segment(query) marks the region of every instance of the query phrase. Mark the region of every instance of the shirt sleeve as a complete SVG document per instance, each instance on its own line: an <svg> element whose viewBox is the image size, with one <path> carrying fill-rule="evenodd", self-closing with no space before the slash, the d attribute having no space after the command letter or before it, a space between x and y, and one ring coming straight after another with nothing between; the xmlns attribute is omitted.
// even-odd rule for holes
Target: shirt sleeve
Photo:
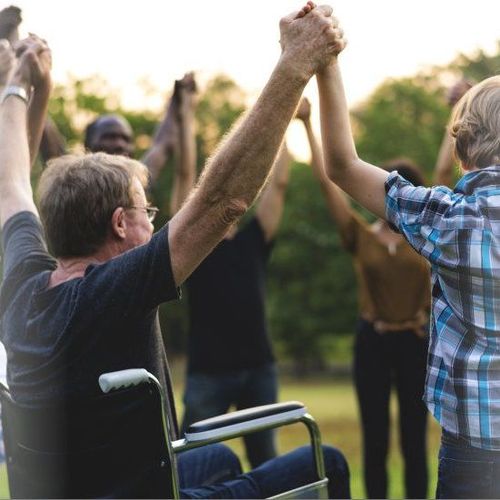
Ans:
<svg viewBox="0 0 500 500"><path fill-rule="evenodd" d="M152 310L162 303L179 298L181 294L175 284L171 265L168 241L168 224L154 234L149 243L133 249L102 264L88 267L81 283L79 291L81 312L89 308L110 308L121 316L134 316L134 313L141 314Z"/></svg>
<svg viewBox="0 0 500 500"><path fill-rule="evenodd" d="M31 212L19 212L7 220L2 229L3 267L3 277L4 281L16 279L24 279L36 273L46 270L53 270L56 266L56 262L48 253L40 221L36 215Z"/></svg>
<svg viewBox="0 0 500 500"><path fill-rule="evenodd" d="M396 172L392 172L385 183L386 197L386 218L393 229L403 234L413 248L427 259L434 263L440 263L441 247L445 245L449 237L453 237L454 224L456 220L453 208L454 202L453 191L448 188L441 186L432 188L416 187L404 179Z"/></svg>

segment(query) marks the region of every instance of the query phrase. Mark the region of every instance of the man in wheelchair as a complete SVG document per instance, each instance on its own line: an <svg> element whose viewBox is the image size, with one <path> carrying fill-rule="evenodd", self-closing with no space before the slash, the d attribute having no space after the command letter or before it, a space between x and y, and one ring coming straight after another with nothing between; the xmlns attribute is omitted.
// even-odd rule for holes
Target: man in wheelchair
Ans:
<svg viewBox="0 0 500 500"><path fill-rule="evenodd" d="M2 98L0 118L0 215L4 254L4 278L0 295L1 337L8 354L8 378L12 399L7 401L4 418L11 429L6 448L18 445L8 476L13 496L59 497L156 497L172 495L171 484L163 460L152 412L157 404L146 386L102 396L97 380L102 373L140 367L154 375L166 394L164 409L171 423L171 440L178 439L166 356L157 317L158 304L179 298L178 288L250 206L267 177L308 79L335 59L345 45L330 8L308 5L280 21L282 54L258 102L233 131L206 168L198 187L168 224L154 234L152 221L157 211L146 200L147 171L143 164L129 158L102 153L61 157L49 163L40 180L38 209L34 202L30 182L30 156L37 148L38 133L28 135L27 128L41 130L51 87L51 54L45 42L32 34L18 46L14 71ZM234 454L220 444L183 452L178 459L180 494L187 497L268 497L315 479L310 449L300 449L268 462L244 475ZM348 468L341 454L333 448L323 447L330 497L349 497Z"/></svg>

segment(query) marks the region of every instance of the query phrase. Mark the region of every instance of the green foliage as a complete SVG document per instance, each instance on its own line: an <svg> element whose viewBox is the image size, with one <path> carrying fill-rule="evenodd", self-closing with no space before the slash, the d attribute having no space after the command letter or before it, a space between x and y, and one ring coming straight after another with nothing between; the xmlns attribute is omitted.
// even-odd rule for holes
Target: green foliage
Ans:
<svg viewBox="0 0 500 500"><path fill-rule="evenodd" d="M500 73L500 40L497 42L496 53L490 55L486 54L483 50L479 50L471 55L461 54L449 65L445 69L451 70L473 81L478 82L486 78Z"/></svg>
<svg viewBox="0 0 500 500"><path fill-rule="evenodd" d="M293 164L284 217L269 268L268 309L271 334L279 355L293 360L298 369L317 368L328 362L336 348L336 339L343 338L338 344L344 345L345 334L353 330L356 314L356 285L350 257L342 250L337 233L327 214L320 191L308 168L300 164ZM402 156L410 158L424 168L429 183L450 110L446 102L446 82L463 75L477 81L498 72L500 65L500 41L497 53L490 56L481 51L471 56L461 54L447 66L434 68L430 72L409 78L387 80L361 105L352 112L355 137L360 157L380 165L392 158ZM66 85L56 87L50 105L50 114L71 148L80 144L85 126L100 113L122 113L130 122L135 132L137 157L146 150L163 111L132 111L123 109L113 89L98 76L82 80L73 79ZM245 109L245 95L235 82L224 75L217 75L200 91L196 113L197 131L198 167L202 166L235 121ZM161 318L170 352L185 350L187 326L186 299L178 303L167 304L161 308ZM175 159L171 159L165 167L151 194L155 203L162 208L157 224L157 228L167 220L169 196Z"/></svg>
<svg viewBox="0 0 500 500"><path fill-rule="evenodd" d="M329 338L332 334L352 331L356 313L356 287L350 258L341 247L338 235L329 217L317 182L308 166L294 163L289 184L285 212L270 265L268 302L269 318L272 334L286 358L294 359L298 371L319 367L327 362Z"/></svg>
<svg viewBox="0 0 500 500"><path fill-rule="evenodd" d="M393 158L404 157L411 159L423 168L429 181L432 173L450 111L443 98L444 91L427 87L425 83L406 78L397 80L388 80L375 90L366 102L353 112L354 124L358 151L361 157L376 164L381 164Z"/></svg>
<svg viewBox="0 0 500 500"><path fill-rule="evenodd" d="M244 102L245 96L241 89L231 79L221 74L214 77L207 85L204 91L200 96L197 106L196 112L197 130L197 148L202 161L211 155L222 138L228 131L238 117L245 109Z"/></svg>

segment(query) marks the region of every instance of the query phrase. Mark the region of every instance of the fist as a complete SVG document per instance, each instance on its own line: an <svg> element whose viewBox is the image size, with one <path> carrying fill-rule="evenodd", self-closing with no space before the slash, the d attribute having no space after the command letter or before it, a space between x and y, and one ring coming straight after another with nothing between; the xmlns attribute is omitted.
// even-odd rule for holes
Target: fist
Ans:
<svg viewBox="0 0 500 500"><path fill-rule="evenodd" d="M285 59L307 79L330 64L337 55L342 51L346 44L343 33L336 18L332 16L332 8L326 5L316 7L315 3L309 2L301 10L283 18L280 23L282 54Z"/></svg>

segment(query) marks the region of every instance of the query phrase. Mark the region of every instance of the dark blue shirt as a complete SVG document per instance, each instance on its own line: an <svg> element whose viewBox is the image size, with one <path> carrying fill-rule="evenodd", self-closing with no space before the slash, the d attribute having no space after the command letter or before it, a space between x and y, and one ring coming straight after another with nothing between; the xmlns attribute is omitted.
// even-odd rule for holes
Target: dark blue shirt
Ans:
<svg viewBox="0 0 500 500"><path fill-rule="evenodd" d="M3 227L4 277L0 293L0 339L5 345L8 356L7 376L12 395L20 403L33 405L74 398L90 398L99 394L98 378L101 373L130 368L145 368L156 376L166 390L170 392L167 362L157 315L157 305L178 297L171 269L168 242L168 225L156 233L148 244L138 247L102 264L88 266L83 277L73 279L48 289L50 275L57 263L47 252L41 226L37 217L29 212L22 212L9 219Z"/></svg>

